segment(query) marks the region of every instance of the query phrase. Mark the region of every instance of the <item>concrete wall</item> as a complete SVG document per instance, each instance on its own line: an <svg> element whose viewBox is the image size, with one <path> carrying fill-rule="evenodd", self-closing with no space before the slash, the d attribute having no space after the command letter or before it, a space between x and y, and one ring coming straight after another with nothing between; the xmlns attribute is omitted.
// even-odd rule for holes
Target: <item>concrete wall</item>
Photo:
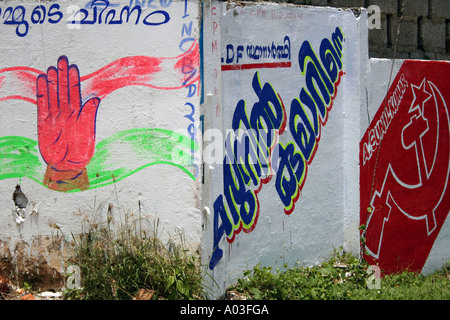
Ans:
<svg viewBox="0 0 450 320"><path fill-rule="evenodd" d="M359 254L358 216L359 205L358 184L358 157L359 129L360 81L367 62L367 47L363 41L368 37L364 16L356 17L352 11L329 8L245 3L233 4L215 2L206 4L205 13L214 13L205 18L204 33L205 58L216 55L216 65L207 67L217 71L221 82L215 81L214 73L205 79L205 116L210 120L205 125L205 132L212 128L221 128L210 140L205 137L203 158L210 171L205 179L212 187L204 189L204 204L207 208L203 239L203 261L221 288L225 287L245 270L259 263L281 268L285 265L312 265L328 259L334 248L344 246L347 251ZM209 148L211 141L222 141L220 148Z"/></svg>
<svg viewBox="0 0 450 320"><path fill-rule="evenodd" d="M158 1L70 2L0 1L0 162L0 246L2 275L13 277L29 270L54 280L63 271L72 235L96 225L114 227L126 221L138 222L151 234L159 223L158 236L166 242L184 237L191 249L201 251L203 265L218 287L213 287L212 298L221 295L227 286L256 264L277 267L316 264L328 259L334 248L342 247L357 256L360 252L360 236L366 239L367 259L389 271L407 268L430 273L449 259L448 230L449 120L448 62L369 59L367 12L321 6L243 2L162 0ZM20 197L13 197L17 184L28 200L22 209ZM367 225L366 231L358 231L359 224Z"/></svg>
<svg viewBox="0 0 450 320"><path fill-rule="evenodd" d="M281 4L206 2L204 10L204 52L210 73L205 75L205 101L202 109L206 118L203 157L205 164L205 184L212 186L203 190L204 215L202 257L212 276L222 290L245 271L257 264L282 268L286 265L313 265L326 260L333 249L343 246L346 251L357 255L364 249L366 261L380 266L387 273L406 269L428 273L441 267L448 259L448 199L449 151L447 70L448 62L368 59L366 13L327 7L306 7ZM424 93L419 97L428 101L426 106L416 107L415 100L422 89ZM383 101L386 96L386 104L395 103L395 112L387 108ZM328 38L334 46L328 51L324 50ZM359 224L367 226L364 231L357 231ZM365 246L360 247L360 235L365 239Z"/></svg>
<svg viewBox="0 0 450 320"><path fill-rule="evenodd" d="M360 171L361 212L360 216L361 224L365 225L366 252L365 259L372 264L378 264L386 272L397 272L405 269L427 273L431 272L448 261L450 254L448 246L450 239L448 214L450 210L448 179L450 171L449 131L450 121L448 102L450 98L448 83L449 62L406 60L399 61L371 59L367 70L366 83L368 94L367 108L362 107L361 114Z"/></svg>
<svg viewBox="0 0 450 320"><path fill-rule="evenodd" d="M198 8L196 1L110 1L107 6L104 1L91 2L83 1L0 1L0 147L2 156L0 170L0 238L2 257L9 262L3 269L13 274L15 263L19 271L40 261L48 261L49 273L65 271L60 265L64 258L61 253L74 234L87 229L89 225L116 226L127 221L139 221L150 234L159 220L159 236L164 239L179 239L183 233L194 250L201 244L201 229L199 168L194 165L193 157L200 158L199 136L196 129L199 125L199 41ZM17 208L12 198L17 184L29 201L24 209ZM52 251L50 241L58 236L63 238L60 248Z"/></svg>

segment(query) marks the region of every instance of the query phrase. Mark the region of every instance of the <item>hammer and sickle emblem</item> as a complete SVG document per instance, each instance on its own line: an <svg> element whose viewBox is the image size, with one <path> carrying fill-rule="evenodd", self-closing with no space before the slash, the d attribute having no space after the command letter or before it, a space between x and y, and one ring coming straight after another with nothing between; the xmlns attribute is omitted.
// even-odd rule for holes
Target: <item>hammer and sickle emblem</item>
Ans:
<svg viewBox="0 0 450 320"><path fill-rule="evenodd" d="M366 248L369 254L375 258L379 258L385 226L389 221L391 214L401 214L412 220L425 221L428 237L437 228L435 214L440 205L446 201L444 197L448 184L450 169L450 150L449 146L450 126L450 120L449 111L442 95L437 87L430 81L424 78L419 86L412 85L413 100L409 110L410 120L402 129L401 136L401 142L404 149L414 151L417 164L416 168L412 167L407 169L411 174L411 181L404 183L395 172L392 163L388 164L381 189L375 191L370 203L371 213L367 222L366 237L367 237ZM424 144L424 138L429 134L435 142L434 148ZM432 131L430 121L436 121ZM395 168L401 168L402 164L396 163ZM425 89L428 83L429 90Z"/></svg>

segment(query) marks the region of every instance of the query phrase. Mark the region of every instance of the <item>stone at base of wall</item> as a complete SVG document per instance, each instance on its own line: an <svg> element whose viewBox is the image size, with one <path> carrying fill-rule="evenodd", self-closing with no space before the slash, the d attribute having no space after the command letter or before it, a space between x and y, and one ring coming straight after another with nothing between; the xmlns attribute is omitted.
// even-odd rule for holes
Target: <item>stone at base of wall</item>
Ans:
<svg viewBox="0 0 450 320"><path fill-rule="evenodd" d="M18 242L10 245L9 241L0 241L0 247L2 258L0 262L0 276L8 279L13 283L21 283L25 282L32 283L33 287L38 290L59 290L63 287L65 282L64 273L64 263L67 259L69 250L62 239L59 237L51 237L43 235L35 238L29 242Z"/></svg>

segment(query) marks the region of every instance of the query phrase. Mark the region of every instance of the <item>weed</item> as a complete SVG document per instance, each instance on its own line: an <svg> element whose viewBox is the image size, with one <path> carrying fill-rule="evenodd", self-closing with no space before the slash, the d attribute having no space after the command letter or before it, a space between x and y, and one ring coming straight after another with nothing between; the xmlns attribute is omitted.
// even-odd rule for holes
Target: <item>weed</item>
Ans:
<svg viewBox="0 0 450 320"><path fill-rule="evenodd" d="M70 299L111 300L122 300L131 299L141 289L148 289L154 292L153 299L202 299L206 293L202 283L203 278L199 262L199 258L184 248L184 242L176 246L172 240L166 247L159 239L156 234L148 236L144 231L132 224L126 224L114 231L109 228L96 225L84 233L74 238L76 244L74 256L70 262L79 266L81 273L81 290L66 290L66 297Z"/></svg>
<svg viewBox="0 0 450 320"><path fill-rule="evenodd" d="M381 280L381 287L377 289L369 289L366 282L369 276L366 263L349 254L336 250L327 262L311 267L292 267L283 272L278 269L274 270L270 267L264 267L258 264L251 270L245 271L242 278L238 280L236 285L228 290L236 291L251 299L262 300L386 300L430 299L434 300L441 299L450 300L450 267L448 266L428 276L410 272L405 272L395 275L384 275Z"/></svg>

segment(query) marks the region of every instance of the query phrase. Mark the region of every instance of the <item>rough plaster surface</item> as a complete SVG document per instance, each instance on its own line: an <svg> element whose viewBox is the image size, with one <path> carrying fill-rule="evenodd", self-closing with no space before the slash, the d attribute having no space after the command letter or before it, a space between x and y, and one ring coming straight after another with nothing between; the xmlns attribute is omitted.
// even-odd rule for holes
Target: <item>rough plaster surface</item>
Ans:
<svg viewBox="0 0 450 320"><path fill-rule="evenodd" d="M104 92L95 117L95 142L99 153L97 159L106 161L90 173L90 185L67 192L52 189L46 184L44 176L46 164L41 152L45 146L35 145L31 152L39 166L25 163L25 167L18 171L6 169L12 154L19 154L20 150L10 151L2 149L9 156L3 161L0 183L1 202L0 223L0 238L6 251L13 253L17 242L26 243L31 251L40 249L35 247L36 239L48 237L58 230L65 240L82 231L87 217L91 223L105 225L109 213L116 225L123 223L128 215L140 220L150 232L158 219L160 236L166 240L184 235L188 243L196 250L201 240L200 190L199 171L189 161L176 159L182 150L186 156L199 157L198 134L194 128L199 127L199 34L197 2L171 1L116 1L107 7L99 1L93 8L88 1L41 2L31 1L1 1L0 50L2 58L0 64L0 137L16 136L36 142L44 139L38 135L38 110L36 102L36 72L46 74L49 67L56 66L60 57L64 55L79 68L83 104L100 92ZM16 184L20 185L29 202L22 221L17 222L12 195ZM86 128L73 138L81 144L93 137L82 135ZM95 178L106 177L107 185L95 184ZM62 123L54 128L69 130L69 125ZM120 168L135 170L130 174L122 174ZM133 133L121 139L116 135L124 132ZM133 10L128 21L126 7ZM140 130L155 130L142 135ZM100 149L100 142L106 143L106 148ZM79 147L76 152L81 153L85 147ZM120 23L110 24L111 18ZM90 166L97 160L95 154ZM123 17L120 22L119 15L122 11ZM59 230L52 228L57 223ZM8 20L8 12L13 13ZM50 128L50 123L42 127ZM108 177L108 169L113 175ZM83 92L89 88L94 91Z"/></svg>

